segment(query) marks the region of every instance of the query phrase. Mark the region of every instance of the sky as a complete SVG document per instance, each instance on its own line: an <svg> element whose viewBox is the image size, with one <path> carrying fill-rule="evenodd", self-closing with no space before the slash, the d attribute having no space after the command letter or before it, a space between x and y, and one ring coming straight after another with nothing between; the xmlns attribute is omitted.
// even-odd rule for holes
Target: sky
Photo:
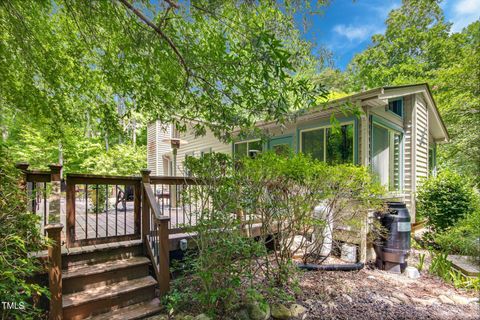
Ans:
<svg viewBox="0 0 480 320"><path fill-rule="evenodd" d="M308 40L314 42L317 48L325 47L332 51L335 67L344 70L348 63L355 54L361 52L371 44L371 35L385 32L385 21L389 12L393 9L400 7L402 0L332 0L330 5L324 9L323 15L315 15L309 18L310 23L304 35ZM452 32L456 32L461 31L463 27L480 18L480 0L445 0L440 4L443 10L447 21L452 22Z"/></svg>

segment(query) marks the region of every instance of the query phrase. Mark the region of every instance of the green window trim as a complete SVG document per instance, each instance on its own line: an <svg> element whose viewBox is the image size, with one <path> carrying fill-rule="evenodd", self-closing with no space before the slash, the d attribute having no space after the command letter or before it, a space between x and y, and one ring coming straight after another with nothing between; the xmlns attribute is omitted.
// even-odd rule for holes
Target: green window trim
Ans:
<svg viewBox="0 0 480 320"><path fill-rule="evenodd" d="M302 144L302 134L305 132L309 132L319 130L324 130L322 135L324 140L323 145L323 151L324 155L322 161L327 161L328 146L327 142L328 136L328 129L333 127L334 125L331 124L330 120L325 120L308 126L301 126L297 128L297 153L302 152L303 147ZM347 117L338 119L338 126L343 127L341 126L352 125L353 129L353 137L352 164L358 164L358 142L359 134L358 121L357 117Z"/></svg>
<svg viewBox="0 0 480 320"><path fill-rule="evenodd" d="M360 164L359 159L359 139L360 135L359 122L359 118L355 116L350 116L348 117L341 117L337 118L338 125L353 124L353 164ZM297 145L296 149L297 153L302 151L301 141L302 137L301 134L303 131L319 129L330 127L332 127L332 125L329 118L327 118L311 124L307 125L298 126L296 131L297 139L296 138Z"/></svg>
<svg viewBox="0 0 480 320"><path fill-rule="evenodd" d="M371 114L369 125L370 126L369 131L370 136L369 139L370 146L369 147L369 162L370 170L374 171L373 170L372 163L374 146L374 142L373 131L374 125L381 127L388 130L389 136L389 147L392 142L394 147L395 135L399 135L399 158L398 163L399 177L398 188L392 187L391 182L391 178L389 177L390 183L389 181L388 190L390 192L402 192L404 188L404 137L405 137L403 128L396 125L383 118ZM392 153L394 154L394 150L390 150L390 158L394 161L394 156L392 158ZM391 173L389 168L389 175L392 173L394 174L395 169L393 166L393 171Z"/></svg>

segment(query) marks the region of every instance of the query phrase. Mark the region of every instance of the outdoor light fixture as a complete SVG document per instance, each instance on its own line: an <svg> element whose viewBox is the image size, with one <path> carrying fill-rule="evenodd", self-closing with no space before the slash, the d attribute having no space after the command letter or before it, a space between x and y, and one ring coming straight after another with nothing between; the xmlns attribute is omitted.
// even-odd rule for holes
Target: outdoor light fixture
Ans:
<svg viewBox="0 0 480 320"><path fill-rule="evenodd" d="M177 150L181 147L179 146L188 144L188 141L177 138L167 138L162 140L162 142L163 142L171 145L173 156L173 176L176 176L176 164Z"/></svg>

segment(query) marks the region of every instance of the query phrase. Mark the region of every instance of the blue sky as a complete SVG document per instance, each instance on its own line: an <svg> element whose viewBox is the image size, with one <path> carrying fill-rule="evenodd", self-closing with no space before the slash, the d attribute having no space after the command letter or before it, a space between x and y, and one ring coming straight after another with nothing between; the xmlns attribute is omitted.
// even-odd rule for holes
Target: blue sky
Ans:
<svg viewBox="0 0 480 320"><path fill-rule="evenodd" d="M319 47L323 46L331 50L334 55L335 66L343 70L354 55L363 50L371 43L371 35L378 33L383 33L385 29L384 21L392 9L397 8L401 5L401 0L332 0L331 4L325 8L323 15L316 15L309 18L310 23L304 37L313 42ZM461 29L480 17L480 0L446 0L441 3L446 19L453 23L452 31L461 31Z"/></svg>

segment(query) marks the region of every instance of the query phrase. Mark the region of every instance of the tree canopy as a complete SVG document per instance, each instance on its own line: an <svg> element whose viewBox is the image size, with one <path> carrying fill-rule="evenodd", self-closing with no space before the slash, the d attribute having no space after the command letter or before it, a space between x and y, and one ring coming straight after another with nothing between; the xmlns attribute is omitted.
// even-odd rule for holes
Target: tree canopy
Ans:
<svg viewBox="0 0 480 320"><path fill-rule="evenodd" d="M124 141L131 137L132 119L141 124L156 119L175 124L182 130L185 120L198 119L203 120L194 127L200 135L208 126L219 138L228 140L233 127L249 128L258 120L286 121L289 111L312 106L318 97L326 94L325 89L309 77L317 70L317 61L311 54L311 45L301 37L294 24L293 13L311 6L305 2L287 1L280 5L273 2L213 1L202 0L189 2L159 1L154 3L146 0L84 1L65 0L19 1L11 0L0 3L0 36L2 40L0 51L0 104L4 140L21 141L25 129L39 131L42 139L68 144L68 138L74 136L93 138L99 143Z"/></svg>
<svg viewBox="0 0 480 320"><path fill-rule="evenodd" d="M373 44L364 51L356 55L350 63L346 72L348 80L344 90L355 91L381 86L418 83L426 82L430 84L433 94L451 137L451 143L439 147L440 165L444 167L452 167L459 172L479 178L480 167L480 97L480 22L476 21L458 33L451 32L451 24L446 21L438 1L422 0L403 1L402 7L391 11L386 21L386 33L372 36Z"/></svg>

